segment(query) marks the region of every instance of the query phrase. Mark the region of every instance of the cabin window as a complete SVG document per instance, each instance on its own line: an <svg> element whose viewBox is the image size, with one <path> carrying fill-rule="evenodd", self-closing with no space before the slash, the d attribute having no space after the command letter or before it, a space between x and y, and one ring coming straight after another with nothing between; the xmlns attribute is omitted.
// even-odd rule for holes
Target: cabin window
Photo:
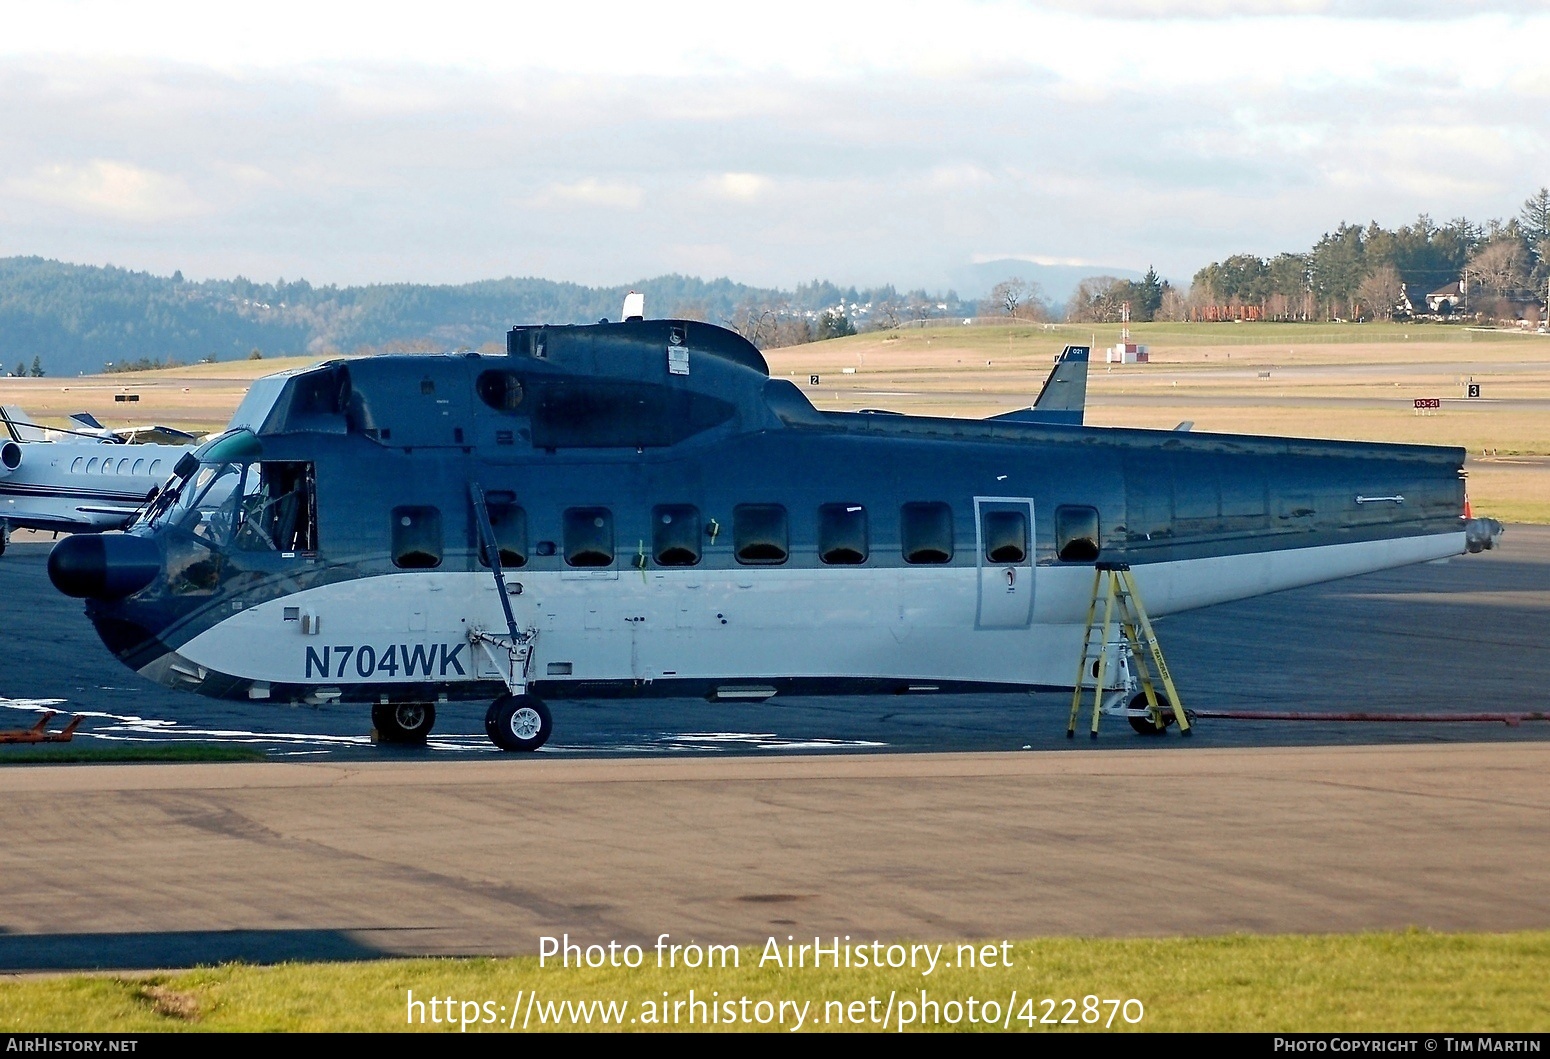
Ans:
<svg viewBox="0 0 1550 1059"><path fill-rule="evenodd" d="M867 516L864 506L857 504L833 503L819 506L819 556L823 563L833 565L855 565L865 563L869 555Z"/></svg>
<svg viewBox="0 0 1550 1059"><path fill-rule="evenodd" d="M1084 563L1097 561L1100 550L1099 517L1097 509L1089 506L1058 506L1055 513L1057 557L1063 562Z"/></svg>
<svg viewBox="0 0 1550 1059"><path fill-rule="evenodd" d="M153 476L155 476L159 474L162 468L162 461L158 459L152 461L147 473Z"/></svg>
<svg viewBox="0 0 1550 1059"><path fill-rule="evenodd" d="M985 511L982 515L982 529L986 561L993 563L1015 564L1025 562L1027 555L1027 518L1023 511Z"/></svg>
<svg viewBox="0 0 1550 1059"><path fill-rule="evenodd" d="M138 459L133 462L132 473L135 475L143 475L145 462L143 459Z"/></svg>
<svg viewBox="0 0 1550 1059"><path fill-rule="evenodd" d="M491 370L480 374L476 382L476 391L481 401L489 407L498 411L513 412L517 410L524 398L524 388L519 378L514 372Z"/></svg>
<svg viewBox="0 0 1550 1059"><path fill-rule="evenodd" d="M905 563L923 565L949 563L954 553L953 521L951 507L945 502L914 502L904 504L901 509L901 549Z"/></svg>
<svg viewBox="0 0 1550 1059"><path fill-rule="evenodd" d="M690 505L660 505L653 508L652 516L653 532L653 552L656 563L661 566L695 566L700 560L702 525L699 509Z"/></svg>
<svg viewBox="0 0 1550 1059"><path fill-rule="evenodd" d="M406 506L393 508L393 560L396 567L407 569L435 568L441 564L443 551L441 514L437 508L420 506Z"/></svg>
<svg viewBox="0 0 1550 1059"><path fill-rule="evenodd" d="M733 532L736 557L740 563L754 565L776 565L786 562L789 546L789 531L787 511L783 506L771 504L745 504L734 507Z"/></svg>
<svg viewBox="0 0 1550 1059"><path fill-rule="evenodd" d="M83 457L77 457L72 461L71 470L72 473L78 473L80 472L85 461Z"/></svg>
<svg viewBox="0 0 1550 1059"><path fill-rule="evenodd" d="M493 537L498 550L500 562L503 568L519 568L526 565L528 552L528 530L525 510L509 500L503 501L492 495L487 498L486 509ZM488 550L481 535L479 552L481 565L490 566Z"/></svg>
<svg viewBox="0 0 1550 1059"><path fill-rule="evenodd" d="M563 517L565 560L569 566L590 568L611 566L614 558L613 514L607 508L567 508Z"/></svg>

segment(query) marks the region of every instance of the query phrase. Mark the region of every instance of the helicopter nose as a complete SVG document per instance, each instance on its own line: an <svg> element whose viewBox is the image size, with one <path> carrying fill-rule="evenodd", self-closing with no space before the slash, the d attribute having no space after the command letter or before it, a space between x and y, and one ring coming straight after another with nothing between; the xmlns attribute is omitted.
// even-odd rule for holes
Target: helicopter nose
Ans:
<svg viewBox="0 0 1550 1059"><path fill-rule="evenodd" d="M154 542L142 537L118 533L105 533L96 535L78 534L64 538L53 548L48 561L49 578L58 590L71 597L115 600L133 594L152 582L161 570L161 553Z"/></svg>

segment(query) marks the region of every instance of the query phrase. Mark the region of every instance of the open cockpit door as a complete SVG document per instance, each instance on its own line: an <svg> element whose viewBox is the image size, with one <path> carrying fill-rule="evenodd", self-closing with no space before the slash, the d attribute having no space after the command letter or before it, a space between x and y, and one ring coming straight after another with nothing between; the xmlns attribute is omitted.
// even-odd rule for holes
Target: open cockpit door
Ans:
<svg viewBox="0 0 1550 1059"><path fill-rule="evenodd" d="M1034 598L1033 543L1034 539L1033 500L1024 498L976 497L975 509L978 579L978 602L976 628L985 629L1023 628L1030 624Z"/></svg>

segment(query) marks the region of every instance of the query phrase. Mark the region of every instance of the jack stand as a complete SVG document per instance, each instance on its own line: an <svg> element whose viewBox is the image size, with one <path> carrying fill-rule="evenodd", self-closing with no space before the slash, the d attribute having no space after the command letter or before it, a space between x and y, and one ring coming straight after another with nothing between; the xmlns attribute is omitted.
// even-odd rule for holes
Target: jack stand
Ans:
<svg viewBox="0 0 1550 1059"><path fill-rule="evenodd" d="M1183 736L1191 735L1190 721L1182 705L1128 563L1098 563L1096 570L1068 723L1067 737L1073 739L1083 693L1090 678L1093 690L1090 738L1097 740L1101 713L1127 717L1138 731L1160 733L1175 719ZM1117 689L1108 687L1109 654L1116 651ZM1095 639L1100 594L1104 601L1101 637ZM1145 708L1138 705L1137 685L1145 697ZM1158 694L1159 684L1166 696ZM1119 637L1113 635L1117 624Z"/></svg>

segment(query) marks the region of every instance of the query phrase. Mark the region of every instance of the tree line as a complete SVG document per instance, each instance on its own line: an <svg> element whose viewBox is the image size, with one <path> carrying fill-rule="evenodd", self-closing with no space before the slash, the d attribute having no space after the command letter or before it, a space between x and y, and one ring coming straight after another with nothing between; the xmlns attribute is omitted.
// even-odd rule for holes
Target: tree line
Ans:
<svg viewBox="0 0 1550 1059"><path fill-rule="evenodd" d="M1304 253L1281 253L1269 259L1242 253L1199 269L1181 309L1187 314L1192 305L1257 306L1266 319L1294 320L1387 318L1433 313L1424 298L1449 287L1459 296L1438 305L1438 316L1466 311L1488 319L1513 319L1543 303L1550 276L1550 188L1542 188L1525 201L1518 217L1477 224L1461 217L1440 225L1424 214L1408 225L1389 230L1374 222L1364 226L1343 223Z"/></svg>
<svg viewBox="0 0 1550 1059"><path fill-rule="evenodd" d="M732 328L761 348L786 346L874 330L925 324L937 319L975 316L1027 321L1102 322L1242 318L1293 320L1378 318L1462 311L1487 318L1527 317L1550 284L1550 188L1541 187L1514 218L1477 224L1461 217L1439 225L1426 214L1397 229L1342 223L1305 251L1273 255L1236 254L1201 268L1183 291L1150 269L1139 281L1101 275L1084 278L1064 305L1054 305L1036 283L1010 276L981 301L963 300L954 292L844 287L817 278L788 291L673 274L610 288L515 277L458 285L386 284L346 287L296 281L210 280L195 282L118 268L74 265L35 257L0 258L0 364L16 363L16 376L133 370L265 355L500 349L505 331L515 322L584 323L616 317L626 291L643 291L652 315L704 320ZM1427 306L1425 295L1452 286L1458 296Z"/></svg>
<svg viewBox="0 0 1550 1059"><path fill-rule="evenodd" d="M960 307L956 294L900 293L890 286L860 289L815 279L789 291L673 274L621 286L595 287L530 278L509 278L458 285L384 284L348 287L314 285L305 280L262 282L242 278L189 282L178 272L169 277L111 267L81 266L34 257L0 258L0 365L37 359L54 375L131 370L262 356L503 348L505 330L518 323L576 324L617 318L624 295L632 289L644 292L650 314L703 320L735 328L765 347L836 336L866 325L863 307L887 304L891 313L907 317L909 305Z"/></svg>

